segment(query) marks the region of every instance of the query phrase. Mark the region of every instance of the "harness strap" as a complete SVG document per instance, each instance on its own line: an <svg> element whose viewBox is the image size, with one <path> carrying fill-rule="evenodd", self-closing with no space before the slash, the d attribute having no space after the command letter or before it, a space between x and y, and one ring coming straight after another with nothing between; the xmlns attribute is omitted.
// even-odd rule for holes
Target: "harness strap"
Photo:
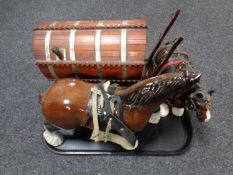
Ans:
<svg viewBox="0 0 233 175"><path fill-rule="evenodd" d="M117 144L121 146L125 149L128 150L132 150L138 147L138 141L136 137L133 132L128 129L120 120L115 117L110 113L109 114L109 109L105 110L104 111L106 115L102 116L103 123L107 123L107 124L105 132L99 130L99 121L97 109L98 109L98 94L103 95L104 101L104 107L105 105L109 108L110 104L110 102L105 99L107 95L108 94L103 94L102 90L104 89L102 85L102 88L99 88L99 86L96 86L91 89L93 97L92 98L92 108L93 124L94 128L90 139L95 141L95 142L99 141L103 141L105 142L109 141ZM111 128L117 131L120 135L111 133L110 132Z"/></svg>
<svg viewBox="0 0 233 175"><path fill-rule="evenodd" d="M112 84L108 87L107 92L112 95L115 93L115 92L118 86L118 84Z"/></svg>
<svg viewBox="0 0 233 175"><path fill-rule="evenodd" d="M107 141L114 143L119 145L126 150L133 150L137 148L138 146L138 141L136 142L134 146L128 142L125 138L119 135L111 133L109 133L107 139ZM106 137L105 139L105 132L101 131L99 131L99 133L98 137L99 141L105 141ZM92 137L91 135L91 139L94 140Z"/></svg>
<svg viewBox="0 0 233 175"><path fill-rule="evenodd" d="M170 61L165 64L161 69L162 70L168 67L169 66L178 64L183 63L188 63L191 61L187 60L173 60L175 61Z"/></svg>
<svg viewBox="0 0 233 175"><path fill-rule="evenodd" d="M108 141L119 145L126 150L133 150L137 148L138 146L138 139L133 146L127 139L126 140L123 136L116 134L108 132L111 130L111 126L108 127L107 127L105 132L101 131L98 131L98 135L96 135L95 131L94 133L95 127L99 127L95 124L97 123L92 122L94 123L94 129L93 131L90 139L95 141L95 142L99 141L108 142ZM96 115L97 116L93 116L93 122L95 117L98 121L98 116ZM110 121L109 124L111 125L111 120L108 121Z"/></svg>
<svg viewBox="0 0 233 175"><path fill-rule="evenodd" d="M94 87L91 89L93 97L92 102L92 109L93 123L94 127L91 137L96 142L100 140L99 137L99 125L98 121L97 106L97 99L98 89L95 87Z"/></svg>
<svg viewBox="0 0 233 175"><path fill-rule="evenodd" d="M109 119L108 123L105 130L105 142L107 142L109 133L110 133L111 128L112 130L111 123L112 119Z"/></svg>
<svg viewBox="0 0 233 175"><path fill-rule="evenodd" d="M115 95L113 95L111 101L110 100L110 105L112 105L113 104L115 108L117 115L122 122L123 120L123 111L122 107L123 105L120 97Z"/></svg>

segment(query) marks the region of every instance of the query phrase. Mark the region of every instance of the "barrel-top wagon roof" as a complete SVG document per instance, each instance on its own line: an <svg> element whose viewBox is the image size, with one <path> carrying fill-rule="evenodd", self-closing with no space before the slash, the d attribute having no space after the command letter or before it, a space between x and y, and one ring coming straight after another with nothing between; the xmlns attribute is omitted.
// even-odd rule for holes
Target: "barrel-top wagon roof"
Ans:
<svg viewBox="0 0 233 175"><path fill-rule="evenodd" d="M109 29L128 28L147 28L147 24L145 20L143 19L137 19L135 20L114 20L94 21L57 21L53 22L45 21L37 24L34 28L34 30L62 30L81 29Z"/></svg>
<svg viewBox="0 0 233 175"><path fill-rule="evenodd" d="M82 79L107 79L109 78L117 80L135 80L140 79L145 62L147 38L147 24L145 20L141 19L137 19L135 20L115 20L93 21L58 21L50 22L46 21L40 23L35 26L33 34L33 50L36 64L47 78L54 79L63 78L77 73Z"/></svg>

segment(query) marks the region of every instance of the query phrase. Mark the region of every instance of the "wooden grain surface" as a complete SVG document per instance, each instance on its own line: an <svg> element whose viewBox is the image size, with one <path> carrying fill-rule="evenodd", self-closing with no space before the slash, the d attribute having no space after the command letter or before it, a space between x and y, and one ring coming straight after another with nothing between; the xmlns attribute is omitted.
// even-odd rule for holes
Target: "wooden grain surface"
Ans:
<svg viewBox="0 0 233 175"><path fill-rule="evenodd" d="M34 28L33 39L33 49L35 60L41 71L49 79L63 78L71 75L72 74L78 74L85 78L91 77L92 78L103 78L126 79L139 79L142 72L143 66L138 66L136 71L131 67L127 67L121 66L117 68L105 67L100 69L95 66L92 68L88 66L84 68L68 61L80 62L84 61L88 63L99 62L100 66L104 62L118 62L119 65L123 64L133 64L137 62L144 64L146 49L147 36L146 23L144 20L110 20L106 21L71 21L49 22L42 22ZM64 59L59 61L58 58L52 51L53 47L57 47L63 51ZM53 64L53 61L67 62L74 65L64 67ZM38 61L44 61L44 63L50 64L50 68L40 64Z"/></svg>

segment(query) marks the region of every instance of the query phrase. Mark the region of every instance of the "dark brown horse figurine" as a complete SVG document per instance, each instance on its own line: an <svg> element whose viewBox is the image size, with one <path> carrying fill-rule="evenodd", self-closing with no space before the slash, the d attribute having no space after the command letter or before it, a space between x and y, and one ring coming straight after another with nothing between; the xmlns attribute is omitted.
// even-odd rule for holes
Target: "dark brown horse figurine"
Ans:
<svg viewBox="0 0 233 175"><path fill-rule="evenodd" d="M122 104L122 117L121 122L122 127L118 130L115 128L119 134L125 136L132 135L130 143L134 149L137 140L135 139L130 131L137 132L141 131L145 127L149 120L152 113L165 101L175 96L179 92L192 87L199 81L200 75L194 72L184 71L163 74L161 75L143 80L129 87L117 87L112 95L119 97ZM75 128L79 126L84 126L93 129L93 117L90 123L90 114L89 107L93 105L92 100L92 89L98 85L96 84L87 83L75 78L68 78L59 80L53 84L47 92L40 95L40 101L42 108L42 112L47 122L52 125L67 129ZM62 143L62 139L57 139L62 136L57 133L52 133L47 130L44 134L45 140L50 144L56 146ZM120 115L115 105L111 110L111 116L103 125L105 129L110 119L114 119L116 118L120 120ZM102 108L106 107L107 101L112 97L108 93ZM51 134L55 134L57 137L51 137ZM126 134L123 132L124 128L127 132ZM101 117L99 113L97 117ZM112 123L113 127L114 123Z"/></svg>

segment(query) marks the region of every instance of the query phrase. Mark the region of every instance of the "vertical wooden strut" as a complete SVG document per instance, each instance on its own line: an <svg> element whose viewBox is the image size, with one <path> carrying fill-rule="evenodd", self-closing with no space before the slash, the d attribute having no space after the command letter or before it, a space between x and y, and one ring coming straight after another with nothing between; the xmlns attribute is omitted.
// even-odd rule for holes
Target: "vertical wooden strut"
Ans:
<svg viewBox="0 0 233 175"><path fill-rule="evenodd" d="M70 60L74 62L76 61L75 54L75 41L76 29L72 29L70 30L69 43L69 49L70 47L69 51L70 55ZM73 73L77 73L77 66L74 64L71 65ZM79 25L80 21L76 21L74 24L75 27Z"/></svg>
<svg viewBox="0 0 233 175"><path fill-rule="evenodd" d="M127 68L125 64L127 57L127 29L121 29L121 55L122 71L122 79L125 80L127 79ZM128 21L127 20L123 20L122 23L122 25L127 25L128 23Z"/></svg>
<svg viewBox="0 0 233 175"><path fill-rule="evenodd" d="M167 27L166 28L163 33L159 39L157 43L153 49L150 55L146 64L145 65L142 76L142 79L146 78L146 76L149 70L147 69L149 69L149 65L153 62L153 58L156 52L162 43L165 37L176 20L180 13L180 9L178 9L175 14L174 16Z"/></svg>
<svg viewBox="0 0 233 175"><path fill-rule="evenodd" d="M51 59L50 52L50 44L51 30L49 30L46 32L45 39L45 54L46 60L48 63ZM57 77L55 70L54 72L54 69L52 65L48 65L48 69L53 79L57 80L58 79L58 75Z"/></svg>
<svg viewBox="0 0 233 175"><path fill-rule="evenodd" d="M101 29L97 29L95 35L95 60L97 63L97 74L100 80L101 78L102 80L102 68L100 62L101 64L101 45L100 47L101 43ZM97 25L98 26L103 26L103 21L99 21Z"/></svg>

